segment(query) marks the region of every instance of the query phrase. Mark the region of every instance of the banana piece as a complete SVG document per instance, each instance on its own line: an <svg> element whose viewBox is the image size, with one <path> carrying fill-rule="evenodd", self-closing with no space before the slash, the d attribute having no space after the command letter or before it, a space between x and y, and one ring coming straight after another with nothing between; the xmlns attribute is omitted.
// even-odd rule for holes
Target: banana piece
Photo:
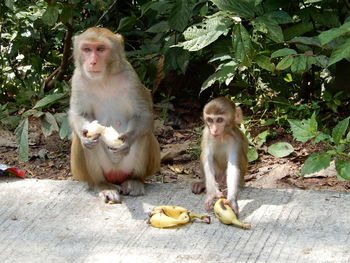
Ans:
<svg viewBox="0 0 350 263"><path fill-rule="evenodd" d="M222 223L227 224L231 224L238 227L245 229L249 229L251 228L251 224L247 223L243 223L238 220L237 217L234 212L230 206L225 204L226 199L222 198L221 198L216 201L216 202L214 206L214 211L215 215Z"/></svg>
<svg viewBox="0 0 350 263"><path fill-rule="evenodd" d="M105 128L102 134L102 138L107 145L113 147L117 147L122 145L123 143L123 141L119 139L120 134L112 127L111 126L109 127L105 127Z"/></svg>
<svg viewBox="0 0 350 263"><path fill-rule="evenodd" d="M149 215L150 217L149 222L153 227L162 228L168 228L180 226L188 223L195 219L199 219L207 223L210 223L210 217L206 215L192 213L187 209L183 207L179 206L155 206Z"/></svg>
<svg viewBox="0 0 350 263"><path fill-rule="evenodd" d="M87 127L86 128L87 132L84 135L89 138L91 138L103 133L105 129L105 126L99 124L97 120L92 121L94 122L89 123Z"/></svg>

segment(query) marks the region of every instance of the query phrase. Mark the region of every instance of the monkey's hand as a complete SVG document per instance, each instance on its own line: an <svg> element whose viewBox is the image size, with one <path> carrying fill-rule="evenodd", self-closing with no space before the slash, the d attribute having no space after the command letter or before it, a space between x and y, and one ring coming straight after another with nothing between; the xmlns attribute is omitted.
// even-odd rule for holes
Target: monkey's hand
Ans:
<svg viewBox="0 0 350 263"><path fill-rule="evenodd" d="M215 191L217 192L211 193L213 194L207 193L205 204L205 210L208 211L212 208L213 203L214 199L219 198L223 198L224 196L224 195L221 191L217 190Z"/></svg>
<svg viewBox="0 0 350 263"><path fill-rule="evenodd" d="M87 149L91 149L93 148L98 144L100 136L100 134L97 135L93 137L89 138L84 135L87 134L87 130L83 130L83 136L80 136L81 142L85 148L86 147Z"/></svg>
<svg viewBox="0 0 350 263"><path fill-rule="evenodd" d="M238 217L239 213L239 209L238 204L236 199L230 198L231 199L227 199L225 202L225 204L230 206L233 210L237 217Z"/></svg>
<svg viewBox="0 0 350 263"><path fill-rule="evenodd" d="M111 153L120 154L127 154L130 150L130 145L126 142L125 142L120 146L116 147L110 146L108 146L109 151L113 152Z"/></svg>

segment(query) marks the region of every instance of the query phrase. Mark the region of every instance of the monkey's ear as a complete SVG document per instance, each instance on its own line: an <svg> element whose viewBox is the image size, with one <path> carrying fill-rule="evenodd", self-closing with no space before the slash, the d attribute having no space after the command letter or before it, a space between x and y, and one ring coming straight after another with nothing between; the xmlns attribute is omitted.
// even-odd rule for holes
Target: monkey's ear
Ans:
<svg viewBox="0 0 350 263"><path fill-rule="evenodd" d="M243 122L243 115L242 111L240 107L236 107L235 112L235 117L234 115L235 121L238 125L239 124Z"/></svg>

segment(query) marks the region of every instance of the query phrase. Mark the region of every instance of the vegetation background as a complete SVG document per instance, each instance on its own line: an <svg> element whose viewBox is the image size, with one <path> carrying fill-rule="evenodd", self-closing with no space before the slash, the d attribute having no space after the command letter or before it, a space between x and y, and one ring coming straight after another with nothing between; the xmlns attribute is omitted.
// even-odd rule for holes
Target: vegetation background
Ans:
<svg viewBox="0 0 350 263"><path fill-rule="evenodd" d="M317 172L333 164L339 180L350 180L350 135L349 128L350 62L350 0L174 0L133 1L101 0L6 0L0 7L0 124L2 129L16 133L19 161L26 162L34 156L30 150L29 132L32 123L38 124L44 136L58 134L61 142L67 142L70 132L67 120L67 109L69 105L70 81L73 69L71 47L73 35L93 26L103 26L123 35L128 58L136 70L141 80L152 92L161 124L166 124L177 130L185 126L194 129L196 141L200 134L193 126L200 127L200 107L213 96L226 96L242 107L247 116L242 128L250 140L249 158L252 163L257 162L264 156L271 155L277 158L295 158L295 153L304 147L311 147L315 152L302 158L303 168L298 172L301 176ZM194 115L184 124L172 118L174 112L180 115L185 106ZM187 151L195 159L198 155L198 144L194 143ZM166 136L159 132L158 139L163 141ZM294 139L284 140L292 135Z"/></svg>

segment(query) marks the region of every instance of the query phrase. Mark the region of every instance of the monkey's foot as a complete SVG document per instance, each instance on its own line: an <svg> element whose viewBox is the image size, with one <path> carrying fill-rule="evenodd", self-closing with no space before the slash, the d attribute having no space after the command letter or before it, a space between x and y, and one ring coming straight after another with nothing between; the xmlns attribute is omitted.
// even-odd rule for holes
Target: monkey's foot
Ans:
<svg viewBox="0 0 350 263"><path fill-rule="evenodd" d="M192 186L192 193L197 194L199 194L205 191L205 183L203 182L196 182L198 183L194 183Z"/></svg>
<svg viewBox="0 0 350 263"><path fill-rule="evenodd" d="M233 210L237 217L239 216L239 209L237 201L233 199L227 199L225 202L225 204L229 205Z"/></svg>
<svg viewBox="0 0 350 263"><path fill-rule="evenodd" d="M118 191L116 190L104 190L100 192L99 195L104 201L106 203L114 204L115 203L121 203L121 198Z"/></svg>
<svg viewBox="0 0 350 263"><path fill-rule="evenodd" d="M145 193L144 187L144 183L138 180L127 180L121 184L121 190L122 194L127 195L133 196L137 196L144 195Z"/></svg>

